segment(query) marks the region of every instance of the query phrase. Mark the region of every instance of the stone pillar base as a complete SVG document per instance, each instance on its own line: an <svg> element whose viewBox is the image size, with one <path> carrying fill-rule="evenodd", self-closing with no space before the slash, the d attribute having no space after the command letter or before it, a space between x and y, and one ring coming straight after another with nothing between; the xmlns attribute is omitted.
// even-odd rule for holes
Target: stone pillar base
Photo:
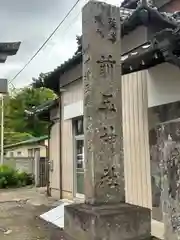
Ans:
<svg viewBox="0 0 180 240"><path fill-rule="evenodd" d="M146 240L151 238L151 216L150 209L144 208L137 206L124 203L118 204L108 205L101 205L95 206L82 203L80 204L74 204L65 206L65 235L68 240L132 240Z"/></svg>

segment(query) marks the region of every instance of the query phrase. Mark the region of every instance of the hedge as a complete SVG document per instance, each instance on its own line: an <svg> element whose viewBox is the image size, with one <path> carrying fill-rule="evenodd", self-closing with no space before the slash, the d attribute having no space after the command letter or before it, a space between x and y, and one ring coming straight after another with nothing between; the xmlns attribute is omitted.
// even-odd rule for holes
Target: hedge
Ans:
<svg viewBox="0 0 180 240"><path fill-rule="evenodd" d="M25 172L20 172L16 170L11 167L4 165L0 165L0 188L18 187L29 185L33 184L34 180L34 176Z"/></svg>

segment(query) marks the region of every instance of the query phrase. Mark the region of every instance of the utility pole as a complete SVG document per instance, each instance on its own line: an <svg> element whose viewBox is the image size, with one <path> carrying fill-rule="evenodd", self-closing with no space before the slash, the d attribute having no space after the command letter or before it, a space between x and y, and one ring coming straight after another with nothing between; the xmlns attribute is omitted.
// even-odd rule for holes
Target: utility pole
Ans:
<svg viewBox="0 0 180 240"><path fill-rule="evenodd" d="M3 164L4 160L4 97L2 93L1 98L1 164Z"/></svg>

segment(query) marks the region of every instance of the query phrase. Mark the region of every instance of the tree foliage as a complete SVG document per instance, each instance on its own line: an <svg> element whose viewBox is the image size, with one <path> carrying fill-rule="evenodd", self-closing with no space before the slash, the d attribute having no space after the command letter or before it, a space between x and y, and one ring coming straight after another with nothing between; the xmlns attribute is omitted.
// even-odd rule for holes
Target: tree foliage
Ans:
<svg viewBox="0 0 180 240"><path fill-rule="evenodd" d="M32 78L32 87L34 88L38 88L36 89L40 88L45 87L45 85L44 80L46 76L48 76L49 73L40 73L38 78Z"/></svg>
<svg viewBox="0 0 180 240"><path fill-rule="evenodd" d="M82 36L76 36L77 46L77 51L76 49L75 55L80 54L78 53L82 53Z"/></svg>
<svg viewBox="0 0 180 240"><path fill-rule="evenodd" d="M5 97L4 102L4 128L5 144L11 144L16 142L25 140L33 136L38 137L47 134L47 123L40 120L36 118L28 118L24 110L30 110L34 107L38 106L47 101L55 98L55 94L50 90L42 87L37 89L30 87L26 87L21 89L17 90L11 95Z"/></svg>
<svg viewBox="0 0 180 240"><path fill-rule="evenodd" d="M21 89L15 90L10 95L5 97L4 104L5 105L4 110L5 117L4 130L4 139L5 145L14 143L25 140L32 137L37 137L48 134L47 124L49 123L43 122L36 118L28 118L24 110L29 110L31 111L33 107L36 107L47 101L56 98L55 93L49 89L45 88L45 87L49 86L46 81L47 76L52 73L50 72L48 73L41 73L38 78L33 78L32 81L31 87L26 87ZM82 52L82 36L76 36L77 44L77 50L74 55L76 55Z"/></svg>

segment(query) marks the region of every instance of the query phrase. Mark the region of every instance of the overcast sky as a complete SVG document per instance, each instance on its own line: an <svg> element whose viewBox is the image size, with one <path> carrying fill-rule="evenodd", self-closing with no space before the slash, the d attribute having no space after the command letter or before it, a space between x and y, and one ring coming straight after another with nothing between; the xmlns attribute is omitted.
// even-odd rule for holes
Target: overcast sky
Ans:
<svg viewBox="0 0 180 240"><path fill-rule="evenodd" d="M0 26L0 42L9 41L22 41L21 45L17 55L8 58L5 64L0 64L0 78L7 78L8 80L12 79L15 75L33 55L60 22L76 1L77 0L0 0L0 19L1 17ZM76 42L76 35L81 33L81 9L84 4L88 2L88 0L81 0L78 5L62 26L51 39L46 46L23 72L14 80L13 84L17 87L25 86L31 82L32 77L37 77L42 72L47 72L52 70L58 66L73 55L77 47ZM121 0L106 0L104 1L116 5L120 5Z"/></svg>

